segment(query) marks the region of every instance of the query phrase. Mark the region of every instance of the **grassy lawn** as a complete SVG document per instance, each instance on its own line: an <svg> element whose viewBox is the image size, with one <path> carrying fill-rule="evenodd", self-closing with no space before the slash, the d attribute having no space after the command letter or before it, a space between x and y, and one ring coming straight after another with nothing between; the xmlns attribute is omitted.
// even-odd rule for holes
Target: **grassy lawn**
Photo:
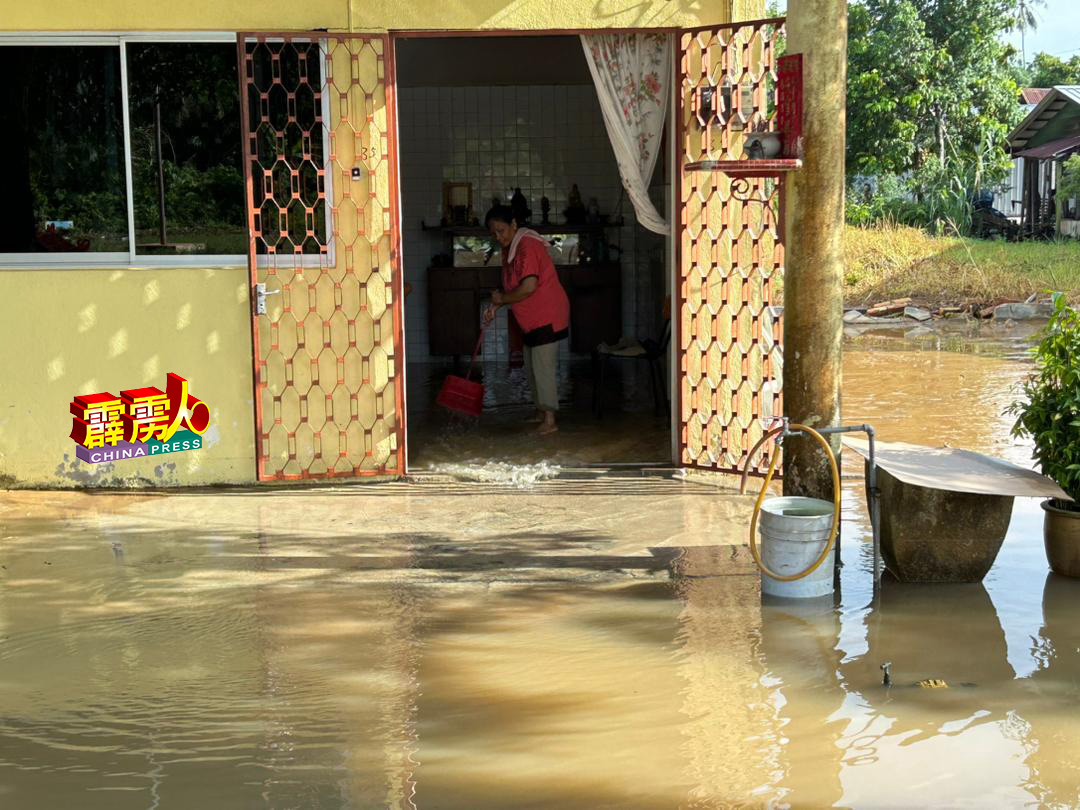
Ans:
<svg viewBox="0 0 1080 810"><path fill-rule="evenodd" d="M248 246L244 228L240 227L231 228L209 227L191 229L178 227L167 230L167 239L172 244L183 243L201 245L203 249L196 249L193 254L246 255ZM126 233L125 234L99 235L94 240L93 251L108 251L126 252L128 248ZM158 242L159 234L157 230L141 229L136 231L136 241L138 245L151 244Z"/></svg>
<svg viewBox="0 0 1080 810"><path fill-rule="evenodd" d="M846 267L845 274L845 301L848 306L860 306L894 298L908 297L927 305L957 304L970 301L985 302L1000 298L1023 300L1032 294L1053 290L1065 291L1074 300L1080 299L1080 240L1053 242L1036 241L1015 243L952 237L934 237L916 228L887 226L867 228L848 227L845 236Z"/></svg>

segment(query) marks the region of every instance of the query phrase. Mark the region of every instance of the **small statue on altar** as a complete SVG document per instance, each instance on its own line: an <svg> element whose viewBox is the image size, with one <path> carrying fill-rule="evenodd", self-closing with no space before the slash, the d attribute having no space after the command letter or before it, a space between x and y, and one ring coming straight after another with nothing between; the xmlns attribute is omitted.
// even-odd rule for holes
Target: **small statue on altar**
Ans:
<svg viewBox="0 0 1080 810"><path fill-rule="evenodd" d="M528 203L520 187L516 187L513 195L511 199L511 207L516 221L519 226L527 224L531 216L531 211L528 207Z"/></svg>
<svg viewBox="0 0 1080 810"><path fill-rule="evenodd" d="M549 225L550 223L549 219L550 209L550 201L546 196L542 196L541 201L542 223L544 225Z"/></svg>
<svg viewBox="0 0 1080 810"><path fill-rule="evenodd" d="M568 197L568 206L564 213L567 223L577 225L584 224L586 217L586 210L579 190L577 184L573 184Z"/></svg>

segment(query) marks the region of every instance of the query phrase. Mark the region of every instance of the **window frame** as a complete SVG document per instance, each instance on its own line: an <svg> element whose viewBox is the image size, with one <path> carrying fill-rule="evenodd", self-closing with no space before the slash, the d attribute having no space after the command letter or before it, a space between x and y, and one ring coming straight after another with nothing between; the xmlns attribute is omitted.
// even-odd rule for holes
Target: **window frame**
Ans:
<svg viewBox="0 0 1080 810"><path fill-rule="evenodd" d="M71 47L84 46L113 46L119 49L126 206L129 250L116 252L30 253L0 253L0 269L59 269L70 268L147 269L183 267L241 268L249 265L249 254L201 254L178 256L143 255L136 252L131 151L131 126L129 100L127 44L178 43L182 44L227 43L237 47L237 33L232 31L192 32L120 32L108 33L54 32L0 33L0 47L21 46ZM311 263L308 259L320 257L304 256L301 261L304 266L317 266L318 262ZM245 212L248 207L249 188L243 188ZM279 257L257 256L260 267L266 259ZM240 106L238 113L244 115Z"/></svg>

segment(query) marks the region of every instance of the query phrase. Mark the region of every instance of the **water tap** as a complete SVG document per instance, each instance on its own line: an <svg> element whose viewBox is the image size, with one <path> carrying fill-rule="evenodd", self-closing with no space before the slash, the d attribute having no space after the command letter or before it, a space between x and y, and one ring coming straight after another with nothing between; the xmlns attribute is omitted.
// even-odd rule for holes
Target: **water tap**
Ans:
<svg viewBox="0 0 1080 810"><path fill-rule="evenodd" d="M891 662L885 662L879 666L883 673L883 686L890 687L892 683L890 668L891 668Z"/></svg>

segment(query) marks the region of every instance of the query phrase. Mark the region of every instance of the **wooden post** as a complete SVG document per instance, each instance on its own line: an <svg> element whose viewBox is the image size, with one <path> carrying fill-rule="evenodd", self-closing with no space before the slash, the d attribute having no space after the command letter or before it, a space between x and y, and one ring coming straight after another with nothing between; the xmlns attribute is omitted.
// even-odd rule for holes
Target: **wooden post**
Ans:
<svg viewBox="0 0 1080 810"><path fill-rule="evenodd" d="M843 321L843 237L844 227L847 0L790 0L787 21L787 52L803 54L803 169L791 173L787 181L785 306L784 393L785 414L793 421L817 428L839 425ZM832 499L832 484L828 461L814 442L800 437L784 444L784 494ZM834 451L839 452L839 437L832 438Z"/></svg>
<svg viewBox="0 0 1080 810"><path fill-rule="evenodd" d="M159 226L159 243L162 247L167 244L166 212L165 197L165 183L163 163L162 136L162 131L160 101L155 101L155 157L157 166L158 182Z"/></svg>

